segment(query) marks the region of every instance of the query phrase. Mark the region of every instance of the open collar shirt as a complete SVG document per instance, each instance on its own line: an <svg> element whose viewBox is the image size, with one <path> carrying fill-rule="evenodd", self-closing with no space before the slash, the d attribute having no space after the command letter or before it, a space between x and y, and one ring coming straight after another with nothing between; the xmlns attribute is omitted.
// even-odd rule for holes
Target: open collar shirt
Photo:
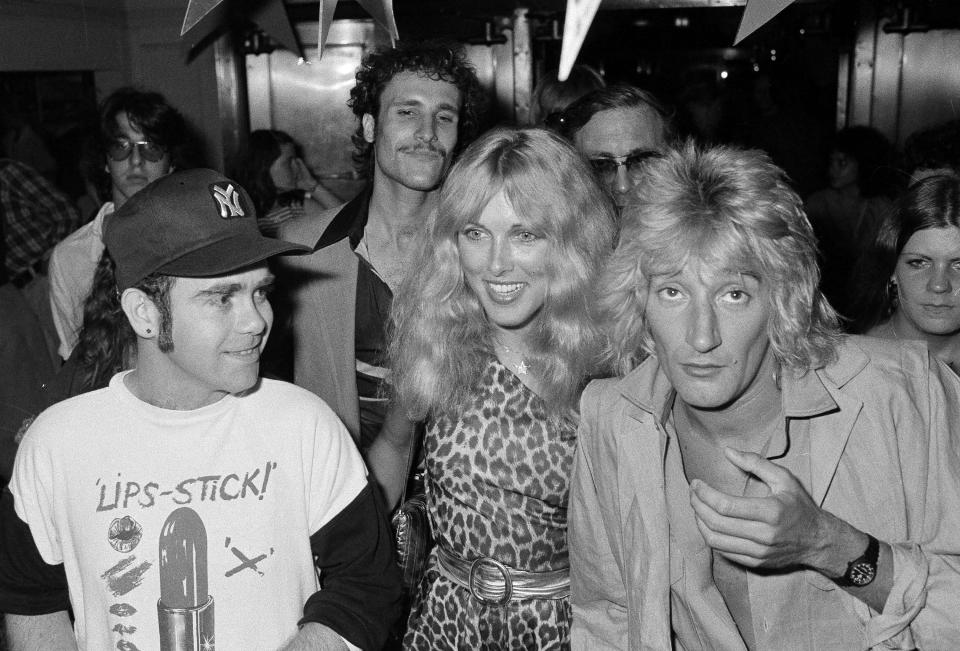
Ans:
<svg viewBox="0 0 960 651"><path fill-rule="evenodd" d="M95 272L105 247L102 238L103 222L106 216L114 212L115 204L109 201L103 204L93 220L72 233L54 248L49 265L50 301L54 324L59 338L58 351L63 360L68 359L77 342L83 319L83 305L91 290Z"/></svg>

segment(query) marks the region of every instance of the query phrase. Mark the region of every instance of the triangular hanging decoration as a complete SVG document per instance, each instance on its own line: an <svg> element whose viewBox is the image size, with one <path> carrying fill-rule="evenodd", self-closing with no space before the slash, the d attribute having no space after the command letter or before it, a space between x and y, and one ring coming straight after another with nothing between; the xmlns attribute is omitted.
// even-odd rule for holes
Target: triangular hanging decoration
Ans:
<svg viewBox="0 0 960 651"><path fill-rule="evenodd" d="M332 23L335 9L339 0L321 0L319 7L318 53L317 55L318 59L322 58L330 27Z"/></svg>
<svg viewBox="0 0 960 651"><path fill-rule="evenodd" d="M199 45L206 42L214 32L234 20L251 22L275 41L301 57L303 53L286 11L284 0L204 0L189 0L181 30L181 40L188 52Z"/></svg>
<svg viewBox="0 0 960 651"><path fill-rule="evenodd" d="M399 37L394 14L392 0L356 0L359 5L382 27L387 31L393 44ZM326 43L338 0L320 0L319 10L318 57L322 57L323 51Z"/></svg>
<svg viewBox="0 0 960 651"><path fill-rule="evenodd" d="M575 62L588 30L600 4L600 0L567 0L567 3L559 68L558 81L566 80Z"/></svg>
<svg viewBox="0 0 960 651"><path fill-rule="evenodd" d="M298 39L292 26L283 0L270 0L256 6L250 11L249 19L276 42L280 44L303 59L303 53Z"/></svg>
<svg viewBox="0 0 960 651"><path fill-rule="evenodd" d="M192 30L198 23L219 5L224 0L189 0L188 6L184 18L180 35L182 37Z"/></svg>
<svg viewBox="0 0 960 651"><path fill-rule="evenodd" d="M181 29L180 39L182 52L188 62L194 53L194 49L199 50L201 45L205 45L212 41L214 33L228 21L229 5L221 0L189 0L189 2Z"/></svg>
<svg viewBox="0 0 960 651"><path fill-rule="evenodd" d="M735 46L752 33L764 25L791 4L795 0L748 0L734 43Z"/></svg>
<svg viewBox="0 0 960 651"><path fill-rule="evenodd" d="M389 34L393 43L399 38L393 10L393 0L357 0L358 4L366 10L376 22L382 26Z"/></svg>

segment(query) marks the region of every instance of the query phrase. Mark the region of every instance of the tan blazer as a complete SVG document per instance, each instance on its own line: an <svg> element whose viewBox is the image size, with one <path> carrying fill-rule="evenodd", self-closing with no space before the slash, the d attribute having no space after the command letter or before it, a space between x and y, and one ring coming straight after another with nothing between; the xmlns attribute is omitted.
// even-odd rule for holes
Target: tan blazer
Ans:
<svg viewBox="0 0 960 651"><path fill-rule="evenodd" d="M916 342L902 344L853 336L840 346L838 362L799 377L784 373L782 401L786 416L784 453L772 461L791 469L819 506L891 545L894 553L894 584L883 613L878 615L814 570L798 569L767 573L746 573L757 645L765 650L864 649L884 644L891 648L960 649L960 422L960 380ZM677 454L664 454L677 440L668 416L675 393L653 356L624 378L596 381L585 390L581 404L581 421L569 510L569 535L573 616L572 645L574 650L745 649L741 636L710 575L709 560L694 556L705 544L694 523L671 519L666 492L676 486L672 503L689 499Z"/></svg>
<svg viewBox="0 0 960 651"><path fill-rule="evenodd" d="M344 239L311 254L300 256L280 256L279 263L284 289L291 303L294 368L294 382L320 396L343 421L355 441L359 442L359 410L356 377L355 346L355 324L357 269L358 261L350 246L349 239ZM281 239L314 247L330 223L344 206L327 209L319 218L296 218L282 224L279 233Z"/></svg>

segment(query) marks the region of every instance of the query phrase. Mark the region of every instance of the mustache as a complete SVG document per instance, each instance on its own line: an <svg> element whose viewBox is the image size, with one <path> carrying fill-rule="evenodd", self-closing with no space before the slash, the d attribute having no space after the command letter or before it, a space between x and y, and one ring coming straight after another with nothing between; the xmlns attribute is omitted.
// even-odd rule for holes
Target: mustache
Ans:
<svg viewBox="0 0 960 651"><path fill-rule="evenodd" d="M399 150L402 152L409 153L414 153L429 152L445 158L449 154L446 148L442 146L429 143L419 145L403 147Z"/></svg>

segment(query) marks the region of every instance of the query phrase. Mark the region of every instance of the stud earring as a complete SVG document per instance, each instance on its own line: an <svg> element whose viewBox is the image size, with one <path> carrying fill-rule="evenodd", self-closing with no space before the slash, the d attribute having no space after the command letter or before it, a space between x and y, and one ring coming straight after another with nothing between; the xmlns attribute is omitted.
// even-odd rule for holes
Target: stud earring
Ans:
<svg viewBox="0 0 960 651"><path fill-rule="evenodd" d="M152 332L152 330L148 328L147 330L146 328L146 333L149 334L153 333Z"/></svg>

